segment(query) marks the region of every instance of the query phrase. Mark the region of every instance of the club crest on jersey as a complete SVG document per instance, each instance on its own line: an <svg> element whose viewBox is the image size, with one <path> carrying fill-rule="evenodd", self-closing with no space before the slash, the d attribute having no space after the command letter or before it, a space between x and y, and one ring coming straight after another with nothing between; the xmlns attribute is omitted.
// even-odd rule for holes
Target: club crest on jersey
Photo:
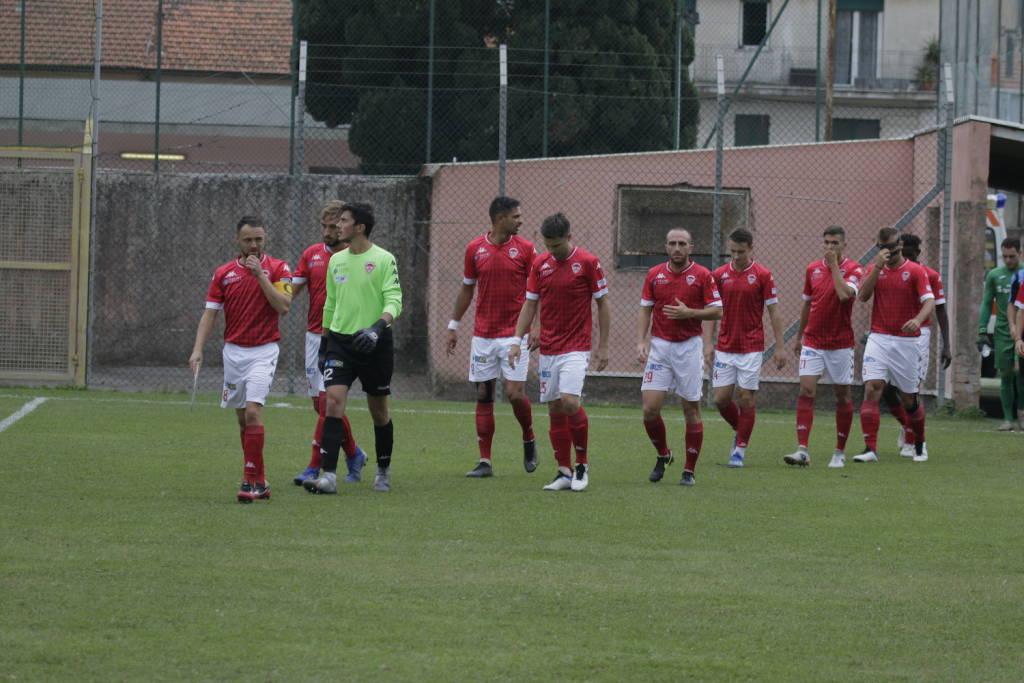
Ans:
<svg viewBox="0 0 1024 683"><path fill-rule="evenodd" d="M696 282L696 277L693 275L687 275L686 280L687 285L692 285Z"/></svg>
<svg viewBox="0 0 1024 683"><path fill-rule="evenodd" d="M748 274L747 279L748 283L751 284L751 285L755 283L756 279L756 275L754 274Z"/></svg>
<svg viewBox="0 0 1024 683"><path fill-rule="evenodd" d="M509 257L515 259L519 254L519 252L518 248L513 247L508 250L508 253Z"/></svg>
<svg viewBox="0 0 1024 683"><path fill-rule="evenodd" d="M369 262L364 265L364 268L367 274L369 274L373 272L376 267L376 264L372 262Z"/></svg>
<svg viewBox="0 0 1024 683"><path fill-rule="evenodd" d="M582 268L581 264L577 262L573 262L571 265L572 272L575 274L579 274L580 273Z"/></svg>
<svg viewBox="0 0 1024 683"><path fill-rule="evenodd" d="M909 271L905 271L901 274L902 280L906 281L908 280L910 276L910 272Z"/></svg>

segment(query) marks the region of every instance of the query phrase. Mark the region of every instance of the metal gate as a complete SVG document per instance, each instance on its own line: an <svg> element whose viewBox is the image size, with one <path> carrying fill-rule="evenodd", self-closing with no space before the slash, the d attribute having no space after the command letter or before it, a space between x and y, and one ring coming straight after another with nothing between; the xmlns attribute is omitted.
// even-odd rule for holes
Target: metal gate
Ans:
<svg viewBox="0 0 1024 683"><path fill-rule="evenodd" d="M91 180L91 146L88 138L82 147L52 148L0 147L0 379L85 384Z"/></svg>

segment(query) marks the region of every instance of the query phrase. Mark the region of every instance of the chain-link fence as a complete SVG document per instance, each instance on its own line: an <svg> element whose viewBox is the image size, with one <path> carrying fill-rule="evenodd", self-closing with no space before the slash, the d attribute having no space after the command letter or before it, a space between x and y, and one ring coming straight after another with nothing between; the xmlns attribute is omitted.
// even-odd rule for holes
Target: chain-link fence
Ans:
<svg viewBox="0 0 1024 683"><path fill-rule="evenodd" d="M408 301L397 327L405 380L395 382L398 393L467 395L465 358L446 356L440 343L460 281L464 244L488 229L486 205L501 190L524 201L524 234L535 241L542 216L562 210L570 217L576 241L600 256L609 274L613 304L612 363L601 382L635 388L634 330L642 273L660 258L665 228L682 223L694 234L699 262L724 263L724 236L741 225L754 231L756 258L776 272L786 326L798 318L804 267L820 254L821 230L834 223L848 229L850 258L865 258L879 226L898 222L938 183L944 166L939 134L926 130L942 124L940 61L954 63L957 114L985 113L1020 120L1021 19L1015 2L837 2L834 19L827 0L687 2L649 0L612 7L541 2L497 3L365 3L340 14L315 1L250 0L246 3L104 0L101 23L98 2L0 0L0 144L80 145L83 119L98 117L99 143L88 359L90 384L130 389L184 389L191 384L185 364L211 271L233 256L233 225L241 214L260 213L268 220L269 253L292 262L319 237L318 208L326 199L369 200L378 208L377 241L398 255ZM283 322L283 355L275 390L301 393L304 301ZM933 194L905 228L925 237L924 259L938 269L942 194ZM788 368L765 370L770 383L794 381L794 360L787 342ZM499 81L501 43L507 44L507 87ZM866 329L867 306L856 306L856 329ZM202 377L205 390L220 386L213 368ZM93 78L98 48L103 80ZM719 57L725 88L719 95Z"/></svg>

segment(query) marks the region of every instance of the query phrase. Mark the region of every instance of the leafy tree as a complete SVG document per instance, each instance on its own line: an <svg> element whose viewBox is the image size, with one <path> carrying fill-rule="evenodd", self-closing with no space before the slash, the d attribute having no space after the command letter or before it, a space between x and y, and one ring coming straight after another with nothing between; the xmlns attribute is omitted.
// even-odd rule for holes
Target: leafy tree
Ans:
<svg viewBox="0 0 1024 683"><path fill-rule="evenodd" d="M548 154L554 156L669 149L673 142L674 103L675 0L560 0L551 3ZM413 173L426 159L426 142L429 0L380 0L347 4L339 13L337 0L300 0L300 35L310 42L310 76L307 88L307 108L314 117L332 126L351 122L349 145L362 159L365 173ZM544 0L436 0L434 81L431 160L483 160L497 157L498 113L498 42L509 44L508 154L510 158L539 157L543 149ZM694 147L698 112L696 88L687 80L683 83L682 147ZM694 59L689 36L684 46L684 66Z"/></svg>

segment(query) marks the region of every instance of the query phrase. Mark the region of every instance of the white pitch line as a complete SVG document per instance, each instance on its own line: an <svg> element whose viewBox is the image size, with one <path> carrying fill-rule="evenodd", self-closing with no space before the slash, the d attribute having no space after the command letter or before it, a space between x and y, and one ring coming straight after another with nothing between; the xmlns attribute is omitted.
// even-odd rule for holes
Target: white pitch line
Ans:
<svg viewBox="0 0 1024 683"><path fill-rule="evenodd" d="M44 397L37 397L24 405L17 411L2 421L0 421L0 432L4 431L23 417L29 414L48 399Z"/></svg>

